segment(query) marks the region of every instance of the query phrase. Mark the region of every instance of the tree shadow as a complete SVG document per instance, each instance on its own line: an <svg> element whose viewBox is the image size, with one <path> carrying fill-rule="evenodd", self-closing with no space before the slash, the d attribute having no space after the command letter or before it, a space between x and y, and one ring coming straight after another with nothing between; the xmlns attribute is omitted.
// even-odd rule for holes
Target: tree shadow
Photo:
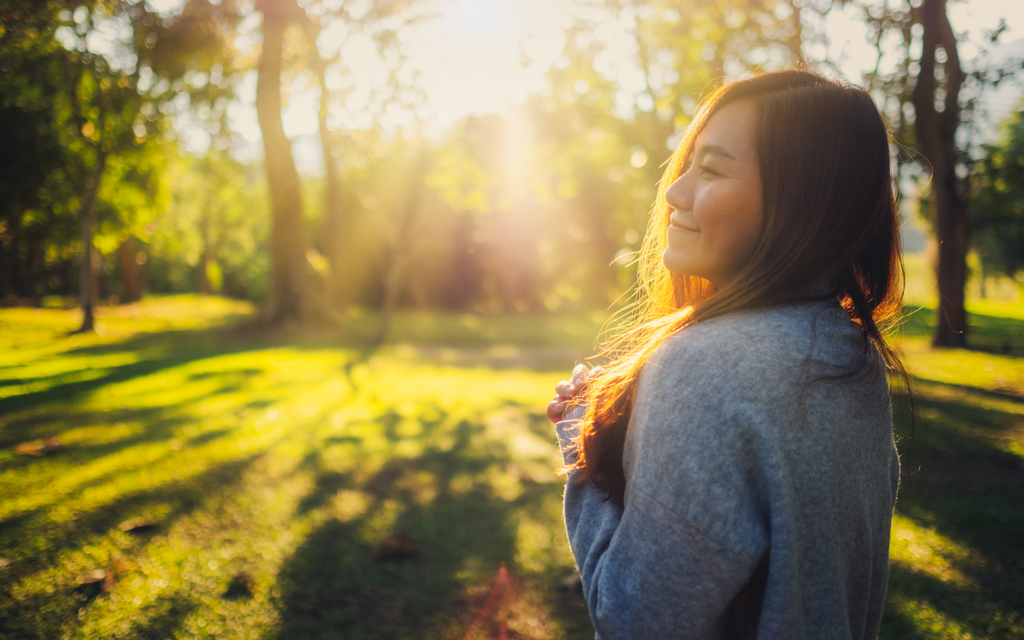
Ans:
<svg viewBox="0 0 1024 640"><path fill-rule="evenodd" d="M423 421L418 441L424 444L419 455L390 458L371 471L357 467L345 472L318 470L314 488L298 505L301 513L328 506L339 490L356 492L365 499L365 507L355 514L337 513L321 523L281 567L277 582L281 596L276 600L281 622L272 638L350 638L449 637L468 626L474 612L465 597L468 580L485 580L504 563L517 572L517 514L538 508L561 493L561 486L522 482L516 498L499 496L487 473L495 467L507 468L514 456L502 442L491 442L484 448L476 441L487 428L482 422L456 418L437 409L430 420ZM422 547L422 553L396 557L382 556L374 550L386 535L399 532L410 536ZM401 416L386 408L379 416L378 425L392 443L401 439L395 428ZM320 456L311 455L303 463L314 470L320 463ZM383 517L389 523L383 530L379 522Z"/></svg>
<svg viewBox="0 0 1024 640"><path fill-rule="evenodd" d="M975 586L967 587L942 581L908 567L893 564L889 603L883 623L883 638L920 638L933 636L918 626L906 611L924 602L977 637L1007 637L1020 630L1019 612L1024 610L1024 558L1020 553L1020 540L1024 540L1024 459L1002 443L1023 437L1016 415L985 405L992 400L1010 401L1024 409L1024 399L992 391L928 381L929 387L946 390L939 396L920 390L915 401L918 415L909 461L904 455L901 484L895 512L973 552L971 559L951 559L951 565ZM904 420L896 429L897 436L908 438L909 426Z"/></svg>
<svg viewBox="0 0 1024 640"><path fill-rule="evenodd" d="M173 637L189 614L197 608L196 603L191 599L178 596L164 597L158 604L144 608L140 612L144 617L144 621L138 621L133 623L127 637L138 640L165 640Z"/></svg>
<svg viewBox="0 0 1024 640"><path fill-rule="evenodd" d="M89 537L113 531L121 523L143 512L149 507L158 505L167 511L159 523L159 530L165 530L177 519L201 506L214 494L236 484L257 456L252 455L211 467L204 472L182 480L167 482L152 490L124 494L109 502L65 522L55 523L49 517L50 507L41 507L0 522L0 553L7 554L15 550L19 552L6 569L8 574L24 576L37 572L58 561L63 551L80 548ZM33 539L46 543L29 545L24 541ZM143 542L149 538L147 533L138 539Z"/></svg>
<svg viewBox="0 0 1024 640"><path fill-rule="evenodd" d="M315 477L315 489L301 500L296 512L301 515L322 507L333 496L339 491L352 485L351 475L329 471L320 473Z"/></svg>
<svg viewBox="0 0 1024 640"><path fill-rule="evenodd" d="M86 487L146 465L151 465L169 456L180 455L177 450L198 447L233 433L239 425L200 433L181 441L172 448L172 440L181 426L195 420L189 413L158 407L132 411L129 418L146 426L132 435L94 444L77 443L61 447L44 457L24 456L9 458L0 464L0 471L30 473L34 465L47 465L46 473L51 477L65 470L80 470L85 465L107 459L123 450L136 446L162 442L167 442L166 452L156 459L151 456L144 460L126 460L122 464L98 474L83 476L78 484L63 483L63 493L55 493L49 504L74 494ZM66 426L74 429L109 424L110 412L102 411L75 412L73 423ZM23 420L16 419L7 424L11 433L23 433L43 422L64 422L55 416L35 414ZM236 412L233 407L224 408L221 413L230 416Z"/></svg>
<svg viewBox="0 0 1024 640"><path fill-rule="evenodd" d="M47 509L39 509L0 524L0 553L16 552L10 565L5 568L5 583L0 589L0 619L20 626L8 636L8 629L4 629L4 637L17 637L25 640L49 638L62 625L78 626L76 612L101 595L98 591L84 592L73 585L70 575L52 591L16 597L7 592L16 582L61 563L64 553L81 548L92 536L107 534L124 521L155 505L166 509L156 529L134 537L119 548L123 554L132 555L158 532L165 531L177 520L198 509L213 497L229 490L240 481L244 472L259 457L255 455L221 464L188 479L163 484L155 489L124 496L81 515L69 522L57 523L50 521ZM130 637L164 638L174 636L173 631L196 605L183 598L159 605L155 616L134 625ZM26 540L44 541L43 544L26 544Z"/></svg>
<svg viewBox="0 0 1024 640"><path fill-rule="evenodd" d="M72 349L59 355L116 355L134 353L155 355L127 364L104 367L105 371L102 375L84 380L73 380L55 384L46 388L0 399L0 414L15 412L43 405L74 400L106 386L147 376L196 361L249 351L266 345L210 342L209 332L173 332L180 335L151 334L132 338L125 341ZM51 380L72 377L82 369L33 380ZM248 373L252 370L244 369L240 373Z"/></svg>

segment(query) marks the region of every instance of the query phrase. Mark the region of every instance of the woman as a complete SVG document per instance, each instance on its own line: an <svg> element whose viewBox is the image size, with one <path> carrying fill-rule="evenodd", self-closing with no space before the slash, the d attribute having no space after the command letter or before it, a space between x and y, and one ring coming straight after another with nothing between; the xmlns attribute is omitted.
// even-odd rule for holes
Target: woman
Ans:
<svg viewBox="0 0 1024 640"><path fill-rule="evenodd" d="M899 463L892 436L887 367L906 375L879 328L900 309L902 266L886 129L868 93L806 72L790 70L734 82L718 89L703 104L666 170L645 242L635 322L615 343L613 362L581 392L582 403L569 402L587 382L586 367L578 368L571 383L561 382L548 414L559 421L568 401L570 414L557 427L568 473L564 510L567 531L598 638L876 638L887 584L889 531L899 477Z"/></svg>

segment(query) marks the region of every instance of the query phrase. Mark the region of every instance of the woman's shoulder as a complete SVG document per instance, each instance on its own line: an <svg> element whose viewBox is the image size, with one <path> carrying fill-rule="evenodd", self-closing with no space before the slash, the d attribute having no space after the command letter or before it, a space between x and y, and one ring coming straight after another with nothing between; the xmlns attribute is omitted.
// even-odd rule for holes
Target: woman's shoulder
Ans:
<svg viewBox="0 0 1024 640"><path fill-rule="evenodd" d="M847 313L833 300L815 300L731 313L697 323L678 332L657 348L648 365L653 371L670 372L690 378L717 379L729 385L749 379L763 380L765 372L804 367L808 361L826 362L840 366L853 360L863 353L863 333L851 322Z"/></svg>

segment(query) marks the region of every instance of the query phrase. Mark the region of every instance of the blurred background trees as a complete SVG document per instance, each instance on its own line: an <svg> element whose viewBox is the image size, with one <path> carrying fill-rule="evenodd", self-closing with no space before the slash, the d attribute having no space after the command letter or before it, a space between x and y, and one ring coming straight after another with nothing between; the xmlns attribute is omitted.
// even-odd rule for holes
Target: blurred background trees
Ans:
<svg viewBox="0 0 1024 640"><path fill-rule="evenodd" d="M4 29L0 50L4 67L2 95L4 114L23 127L5 128L14 145L5 147L5 161L13 166L3 179L16 194L0 219L5 228L4 251L13 277L3 279L15 295L35 297L49 290L68 292L71 286L70 264L78 262L77 297L83 310L82 331L93 329L92 303L99 287L93 271L103 262L93 248L98 244L119 247L122 294L128 300L139 299L141 290L131 238L165 205L167 188L161 172L173 150L163 144L169 129L165 106L181 97L206 106L231 95L224 77L226 56L225 30L235 18L229 1L214 5L204 0L189 1L178 15L167 17L151 10L146 3L111 0L87 0L70 2L13 0L2 5ZM73 225L81 230L74 242L66 230Z"/></svg>
<svg viewBox="0 0 1024 640"><path fill-rule="evenodd" d="M4 151L0 190L0 299L7 304L65 303L75 295L89 329L91 301L129 302L146 292L201 291L261 302L266 325L330 322L352 309L415 307L500 312L602 309L618 300L633 282L632 258L644 234L661 169L702 97L721 80L801 63L837 64L825 24L839 10L858 16L877 46L877 65L863 78L908 154L903 187L933 176L927 203L934 203L941 318L936 344L961 345L967 252L974 246L985 269L1013 276L1021 270L1019 198L1019 117L1004 130L1002 142L982 148L966 139L961 122L976 117L970 101L1020 67L1013 59L993 72L960 63L957 36L943 0L901 3L776 0L765 2L638 0L576 0L560 27L561 54L553 57L543 85L500 113L469 113L441 126L432 121L429 87L408 50L410 28L453 11L477 16L502 2L382 0L179 0L3 0L0 4L0 111ZM262 148L248 151L238 128L247 116ZM522 67L535 64L526 42L520 42ZM284 115L304 100L310 104L301 118ZM305 137L287 133L305 119ZM988 36L994 42L1004 30L997 22Z"/></svg>
<svg viewBox="0 0 1024 640"><path fill-rule="evenodd" d="M1024 102L1003 125L999 141L983 147L984 154L975 167L971 177L970 193L971 229L981 268L982 296L985 291L986 275L1001 275L1013 278L1024 269Z"/></svg>

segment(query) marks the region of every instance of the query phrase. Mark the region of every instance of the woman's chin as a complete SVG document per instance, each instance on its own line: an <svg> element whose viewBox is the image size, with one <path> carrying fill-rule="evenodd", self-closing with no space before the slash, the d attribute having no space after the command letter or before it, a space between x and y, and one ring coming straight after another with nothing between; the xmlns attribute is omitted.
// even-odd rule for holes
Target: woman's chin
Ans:
<svg viewBox="0 0 1024 640"><path fill-rule="evenodd" d="M663 253L662 260L663 264L668 271L676 275L684 276L689 275L694 275L693 270L693 262L692 257L689 253L673 247L667 247Z"/></svg>

